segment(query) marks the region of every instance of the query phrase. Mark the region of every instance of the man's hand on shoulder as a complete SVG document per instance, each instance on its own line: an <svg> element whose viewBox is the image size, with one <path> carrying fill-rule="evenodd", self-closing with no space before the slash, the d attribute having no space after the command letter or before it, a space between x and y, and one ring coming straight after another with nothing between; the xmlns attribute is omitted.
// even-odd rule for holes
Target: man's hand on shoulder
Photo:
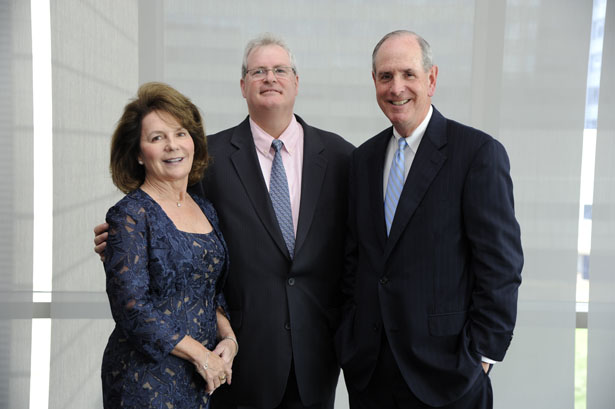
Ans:
<svg viewBox="0 0 615 409"><path fill-rule="evenodd" d="M95 245L94 250L100 257L101 261L104 261L104 250L106 246L106 242L108 237L108 232L109 226L106 222L102 224L98 225L94 228L95 239L94 237L94 243Z"/></svg>

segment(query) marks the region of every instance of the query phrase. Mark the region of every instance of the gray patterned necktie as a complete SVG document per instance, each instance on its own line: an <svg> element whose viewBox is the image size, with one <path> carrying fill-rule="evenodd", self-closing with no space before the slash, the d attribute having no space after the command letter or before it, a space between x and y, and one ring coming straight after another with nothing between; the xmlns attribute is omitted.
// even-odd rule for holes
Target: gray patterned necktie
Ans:
<svg viewBox="0 0 615 409"><path fill-rule="evenodd" d="M294 251L295 239L289 191L286 174L282 160L280 151L283 145L282 141L276 139L271 143L275 151L272 166L270 180L270 196L275 213L287 247L290 254L291 260L294 256Z"/></svg>
<svg viewBox="0 0 615 409"><path fill-rule="evenodd" d="M384 203L385 213L385 218L387 233L389 235L399 199L403 188L405 174L404 170L405 166L405 161L404 150L407 146L406 138L400 138L398 142L398 149L395 153L391 166L386 190Z"/></svg>

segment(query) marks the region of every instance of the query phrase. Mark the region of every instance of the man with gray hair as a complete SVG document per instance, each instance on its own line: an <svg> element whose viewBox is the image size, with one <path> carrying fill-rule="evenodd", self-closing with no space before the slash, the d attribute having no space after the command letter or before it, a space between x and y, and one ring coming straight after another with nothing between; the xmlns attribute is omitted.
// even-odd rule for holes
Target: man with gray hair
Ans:
<svg viewBox="0 0 615 409"><path fill-rule="evenodd" d="M237 126L207 137L211 162L202 182L192 187L192 192L206 197L214 204L228 248L230 268L224 291L231 323L241 350L233 360L234 352L213 350L232 363L232 377L212 395L213 408L253 409L288 408L332 409L339 372L333 339L340 318L342 303L341 288L347 207L347 186L350 155L354 147L338 135L312 127L293 112L299 81L294 57L284 41L268 33L248 42L244 54L240 84L248 109L249 116ZM104 252L107 224L95 227L97 253Z"/></svg>
<svg viewBox="0 0 615 409"><path fill-rule="evenodd" d="M432 62L430 45L414 32L400 30L387 34L376 46L372 55L373 77L378 105L393 125L355 149L351 163L349 194L350 201L346 272L343 291L348 300L343 320L336 336L336 346L349 392L351 409L414 408L471 409L492 408L492 392L488 373L494 362L502 360L511 340L516 317L517 296L523 262L519 226L515 218L509 161L504 147L487 134L446 118L430 103L435 91L438 69Z"/></svg>
<svg viewBox="0 0 615 409"><path fill-rule="evenodd" d="M349 159L353 146L337 135L312 127L293 112L299 81L294 57L284 42L268 33L248 43L244 54L240 84L250 114L240 125L208 137L209 152L213 161L202 184L204 196L212 201L220 217L220 225L227 243L231 262L225 293L233 328L242 349L234 360L232 381L215 392L212 402L214 408L332 408L339 370L334 351L333 335L339 321L341 302L340 281L343 271L343 264Z"/></svg>

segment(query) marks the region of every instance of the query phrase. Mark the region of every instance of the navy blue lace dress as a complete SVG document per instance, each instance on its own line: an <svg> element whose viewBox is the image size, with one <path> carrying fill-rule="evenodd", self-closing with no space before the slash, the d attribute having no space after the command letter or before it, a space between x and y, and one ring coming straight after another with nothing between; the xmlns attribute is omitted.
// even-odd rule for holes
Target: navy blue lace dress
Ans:
<svg viewBox="0 0 615 409"><path fill-rule="evenodd" d="M215 347L217 331L216 310L219 306L228 311L221 289L228 266L227 250L218 226L217 216L211 203L193 195L214 229L210 234L198 234L179 231L157 203L142 190L138 189L126 196L107 212L107 221L110 225L104 264L107 277L107 292L116 326L109 339L104 353L102 367L103 400L105 408L153 408L176 409L209 408L208 396L205 392L206 384L190 362L169 354L187 334L211 350Z"/></svg>

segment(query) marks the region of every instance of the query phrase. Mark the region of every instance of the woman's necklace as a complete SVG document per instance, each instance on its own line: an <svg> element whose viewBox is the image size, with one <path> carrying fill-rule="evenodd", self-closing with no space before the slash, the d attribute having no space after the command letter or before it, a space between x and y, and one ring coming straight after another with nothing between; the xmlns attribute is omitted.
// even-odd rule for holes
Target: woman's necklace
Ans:
<svg viewBox="0 0 615 409"><path fill-rule="evenodd" d="M183 204L183 200L180 195L180 199L178 200L170 198L165 198L164 196L166 195L159 194L159 192L155 189L151 189L154 191L149 195L153 197L155 196L160 198L163 202L169 200L175 203L178 208L181 208ZM147 192L151 190L149 189L151 188L147 187L143 190Z"/></svg>

